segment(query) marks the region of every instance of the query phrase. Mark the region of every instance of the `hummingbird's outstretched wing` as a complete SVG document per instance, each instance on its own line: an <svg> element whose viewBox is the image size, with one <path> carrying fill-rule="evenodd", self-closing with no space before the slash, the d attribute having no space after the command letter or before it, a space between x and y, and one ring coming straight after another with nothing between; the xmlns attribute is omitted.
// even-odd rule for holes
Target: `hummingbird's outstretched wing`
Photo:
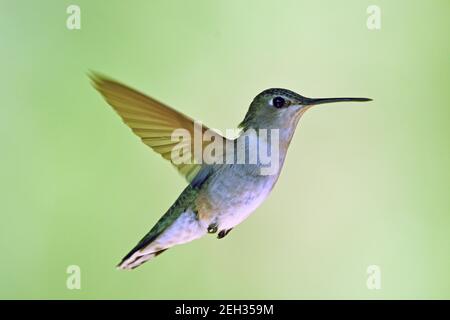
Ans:
<svg viewBox="0 0 450 320"><path fill-rule="evenodd" d="M101 93L109 105L112 106L122 119L141 140L148 146L161 155L164 159L169 160L188 181L192 183L197 174L202 169L202 165L194 162L194 120L162 103L129 87L118 82L95 73L90 75L93 82L94 87ZM179 163L173 159L172 151L174 147L179 148L183 146L188 147L191 152L188 156L190 161L184 161ZM172 133L177 129L184 129L188 131L190 135L190 139L183 139L182 143L176 140L172 140ZM203 154L203 149L211 142L203 142L201 146L201 154ZM209 128L202 126L202 134ZM225 140L224 137L214 132L217 137ZM209 171L205 167L203 171Z"/></svg>

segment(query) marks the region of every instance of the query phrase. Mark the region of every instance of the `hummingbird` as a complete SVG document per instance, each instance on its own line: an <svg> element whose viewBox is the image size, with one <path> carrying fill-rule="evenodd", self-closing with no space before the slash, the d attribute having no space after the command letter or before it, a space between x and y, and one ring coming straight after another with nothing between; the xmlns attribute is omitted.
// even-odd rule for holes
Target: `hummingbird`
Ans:
<svg viewBox="0 0 450 320"><path fill-rule="evenodd" d="M257 132L261 129L271 130L275 129L278 133L278 164L276 172L272 174L262 175L259 169L262 165L259 161L251 164L228 163L210 164L193 161L178 162L173 160L172 152L177 143L172 137L174 130L181 128L194 135L195 121L191 118L149 96L107 77L94 73L90 75L93 85L133 132L145 144L171 163L186 179L188 184L173 204L151 229L121 261L116 267L120 269L134 269L149 260L159 255L173 246L186 243L209 234L217 234L217 238L221 239L228 235L231 230L246 219L268 196L278 179L293 135L301 116L311 107L322 104L340 102L359 102L372 101L367 98L308 98L287 89L273 88L262 91L253 99L243 120L239 125L240 135L233 139L217 134L216 138L222 139L224 143L234 144L250 132ZM194 140L188 140L188 145L193 148ZM259 143L271 144L267 140L261 139ZM202 125L201 132L205 132L208 128ZM205 149L209 143L204 143L201 147Z"/></svg>

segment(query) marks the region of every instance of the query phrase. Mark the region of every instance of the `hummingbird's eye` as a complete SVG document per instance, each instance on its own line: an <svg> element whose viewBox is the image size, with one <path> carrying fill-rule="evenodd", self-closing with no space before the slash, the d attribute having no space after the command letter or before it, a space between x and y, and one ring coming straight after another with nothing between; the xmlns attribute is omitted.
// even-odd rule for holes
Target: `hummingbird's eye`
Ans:
<svg viewBox="0 0 450 320"><path fill-rule="evenodd" d="M274 98L273 98L272 102L273 106L275 106L277 108L282 108L285 104L286 103L285 99L279 96L278 96Z"/></svg>

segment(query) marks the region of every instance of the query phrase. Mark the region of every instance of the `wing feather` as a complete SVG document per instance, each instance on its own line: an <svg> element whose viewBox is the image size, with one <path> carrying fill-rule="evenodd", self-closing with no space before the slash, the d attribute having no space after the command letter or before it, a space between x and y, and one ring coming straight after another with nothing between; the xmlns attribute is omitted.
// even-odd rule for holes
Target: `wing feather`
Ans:
<svg viewBox="0 0 450 320"><path fill-rule="evenodd" d="M194 120L187 116L152 98L116 81L97 74L92 74L91 77L94 86L102 95L106 101L118 114L122 119L143 142L145 144L158 153L165 159L171 162L190 183L201 169L202 165L194 162ZM183 146L189 146L191 153L191 159L187 163L175 164L172 158L172 151L174 147L178 148ZM189 133L191 138L181 141L172 141L172 135L173 131L180 128L186 129ZM223 139L224 145L226 139L222 136L215 132L216 137ZM203 142L202 148L206 147L211 142ZM202 133L210 128L202 126Z"/></svg>

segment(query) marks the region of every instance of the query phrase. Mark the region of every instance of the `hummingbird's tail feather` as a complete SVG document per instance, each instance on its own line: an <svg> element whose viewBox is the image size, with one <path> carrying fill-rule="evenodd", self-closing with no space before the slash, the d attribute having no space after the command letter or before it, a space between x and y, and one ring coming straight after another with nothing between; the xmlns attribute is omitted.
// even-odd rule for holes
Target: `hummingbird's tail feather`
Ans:
<svg viewBox="0 0 450 320"><path fill-rule="evenodd" d="M190 209L179 212L169 210L158 222L152 229L122 260L117 267L120 269L124 269L128 270L136 268L145 262L157 256L166 250L176 245L186 243L199 238L207 233L207 226L202 223L198 218L196 213Z"/></svg>
<svg viewBox="0 0 450 320"><path fill-rule="evenodd" d="M117 265L117 269L130 270L134 269L142 264L147 261L159 255L168 249L169 248L167 248L152 253L140 255L135 253L128 257L123 258L121 262Z"/></svg>
<svg viewBox="0 0 450 320"><path fill-rule="evenodd" d="M130 270L135 268L141 264L151 259L166 250L169 246L162 245L157 239L175 222L178 217L173 211L169 210L166 214L164 214L156 224L139 242L121 261L117 266L117 268L122 269L126 269Z"/></svg>

